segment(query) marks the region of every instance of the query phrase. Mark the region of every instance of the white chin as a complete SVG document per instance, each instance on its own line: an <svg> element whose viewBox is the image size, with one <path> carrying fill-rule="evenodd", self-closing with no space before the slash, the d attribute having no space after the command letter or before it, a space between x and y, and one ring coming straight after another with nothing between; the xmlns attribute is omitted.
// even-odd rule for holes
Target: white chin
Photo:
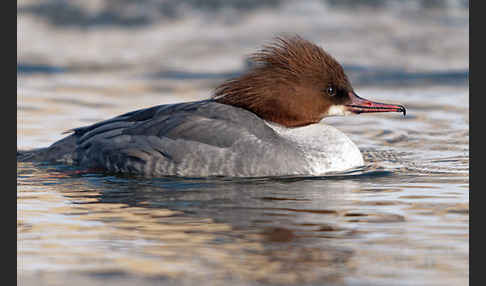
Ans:
<svg viewBox="0 0 486 286"><path fill-rule="evenodd" d="M325 116L345 116L353 114L353 113L348 110L347 109L344 105L332 105L328 110Z"/></svg>

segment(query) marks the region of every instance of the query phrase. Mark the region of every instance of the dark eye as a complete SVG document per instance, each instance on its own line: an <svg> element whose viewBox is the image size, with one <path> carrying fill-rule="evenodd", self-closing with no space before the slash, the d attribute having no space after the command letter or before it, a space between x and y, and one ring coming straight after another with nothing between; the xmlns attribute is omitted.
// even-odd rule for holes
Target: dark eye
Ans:
<svg viewBox="0 0 486 286"><path fill-rule="evenodd" d="M335 95L335 91L334 87L330 86L331 87L327 87L326 92L329 96L333 96Z"/></svg>

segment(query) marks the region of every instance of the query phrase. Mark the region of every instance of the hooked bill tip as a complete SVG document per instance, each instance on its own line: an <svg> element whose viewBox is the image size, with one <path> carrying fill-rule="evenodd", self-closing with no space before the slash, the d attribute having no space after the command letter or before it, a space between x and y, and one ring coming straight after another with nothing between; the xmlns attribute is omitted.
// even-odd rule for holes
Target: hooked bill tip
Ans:
<svg viewBox="0 0 486 286"><path fill-rule="evenodd" d="M403 112L403 115L405 118L406 114L406 110L404 106L401 106L401 110L399 111Z"/></svg>

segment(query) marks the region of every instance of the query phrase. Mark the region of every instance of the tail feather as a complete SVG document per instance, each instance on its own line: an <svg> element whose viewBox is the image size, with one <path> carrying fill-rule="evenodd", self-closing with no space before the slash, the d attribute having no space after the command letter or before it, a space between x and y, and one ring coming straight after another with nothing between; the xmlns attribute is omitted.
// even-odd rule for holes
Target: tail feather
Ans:
<svg viewBox="0 0 486 286"><path fill-rule="evenodd" d="M47 161L55 161L59 162L72 163L74 159L76 147L76 138L74 134L62 139L58 141L50 146L45 148L41 148L30 150L17 150L17 162Z"/></svg>
<svg viewBox="0 0 486 286"><path fill-rule="evenodd" d="M41 149L31 150L17 150L17 155L16 157L18 162L22 162L35 161L35 159L45 148Z"/></svg>

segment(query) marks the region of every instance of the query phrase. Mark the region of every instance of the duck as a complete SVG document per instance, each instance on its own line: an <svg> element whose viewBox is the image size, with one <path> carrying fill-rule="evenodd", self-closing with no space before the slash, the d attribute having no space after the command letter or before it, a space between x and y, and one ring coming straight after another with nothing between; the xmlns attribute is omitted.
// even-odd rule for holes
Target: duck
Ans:
<svg viewBox="0 0 486 286"><path fill-rule="evenodd" d="M294 36L279 36L250 55L251 67L241 75L227 80L215 88L211 96L203 100L160 105L133 111L89 125L68 130L69 135L47 147L17 152L17 161L38 161L62 163L112 173L132 174L147 177L179 176L184 177L210 177L214 176L245 177L290 176L317 176L359 168L365 164L360 150L343 132L323 122L329 117L381 112L397 112L407 114L404 105L378 103L358 96L339 62L319 46L295 34Z"/></svg>

